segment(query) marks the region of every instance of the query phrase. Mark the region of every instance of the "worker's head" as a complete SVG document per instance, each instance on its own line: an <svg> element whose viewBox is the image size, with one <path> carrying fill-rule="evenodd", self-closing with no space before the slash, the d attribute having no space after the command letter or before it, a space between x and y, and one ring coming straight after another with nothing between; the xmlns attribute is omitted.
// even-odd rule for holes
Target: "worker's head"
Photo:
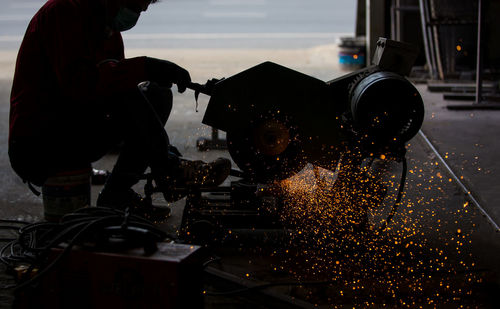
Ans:
<svg viewBox="0 0 500 309"><path fill-rule="evenodd" d="M108 0L108 13L109 25L113 30L118 31L125 31L130 29L135 26L140 16L141 12L146 11L148 7L151 3L157 2L159 0Z"/></svg>

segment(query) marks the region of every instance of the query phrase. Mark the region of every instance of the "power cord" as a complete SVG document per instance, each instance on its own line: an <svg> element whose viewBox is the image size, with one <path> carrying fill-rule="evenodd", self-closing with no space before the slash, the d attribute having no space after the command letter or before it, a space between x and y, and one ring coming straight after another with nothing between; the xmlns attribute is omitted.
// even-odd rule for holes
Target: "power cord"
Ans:
<svg viewBox="0 0 500 309"><path fill-rule="evenodd" d="M396 213L402 198L403 193L406 180L407 172L408 168L407 167L407 161L406 156L402 158L402 162L403 166L401 178L397 196L395 201L392 207L391 211L386 219L382 225L379 229L378 232L382 232L386 229L388 224L389 224Z"/></svg>

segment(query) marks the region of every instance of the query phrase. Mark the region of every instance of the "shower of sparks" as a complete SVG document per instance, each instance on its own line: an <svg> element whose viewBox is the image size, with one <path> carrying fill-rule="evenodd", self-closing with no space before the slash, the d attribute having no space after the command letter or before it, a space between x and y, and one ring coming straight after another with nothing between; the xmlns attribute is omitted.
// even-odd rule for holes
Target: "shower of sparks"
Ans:
<svg viewBox="0 0 500 309"><path fill-rule="evenodd" d="M458 226L454 218L470 211L468 203L464 203L461 208L451 212L440 208L440 199L446 196L443 187L449 184L449 179L440 172L436 162L408 168L410 188L422 194L410 200L404 196L397 214L387 228L382 229L397 194L400 172L384 155L367 165L357 168L345 163L336 172L309 166L299 174L280 183L279 188L286 199L281 214L281 219L288 229L290 244L284 251L275 253L283 262L272 267L277 271L285 271L299 280L324 280L332 283L321 291L327 294L329 304L385 305L409 307L433 306L444 303L460 304L464 299L472 299L472 286L481 283L481 279L473 269L475 265L464 247L471 243L470 237L473 227ZM318 289L310 288L310 292L303 296L316 303L320 303L321 299L314 299ZM424 177L424 169L433 169L434 175ZM422 183L421 179L428 179L428 184ZM430 193L438 191L438 197ZM449 232L452 225L454 232ZM377 165L382 168L371 168Z"/></svg>

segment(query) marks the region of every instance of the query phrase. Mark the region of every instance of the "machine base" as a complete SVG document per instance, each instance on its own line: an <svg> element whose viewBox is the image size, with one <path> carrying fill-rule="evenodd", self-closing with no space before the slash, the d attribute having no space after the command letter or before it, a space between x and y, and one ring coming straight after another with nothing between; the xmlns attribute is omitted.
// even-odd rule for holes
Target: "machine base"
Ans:
<svg viewBox="0 0 500 309"><path fill-rule="evenodd" d="M181 227L181 237L190 243L202 244L227 243L235 242L240 243L244 241L279 241L283 235L283 226L280 221L277 210L282 206L278 197L263 194L265 188L261 185L249 183L244 180L232 182L230 186L213 188L208 190L201 190L193 192L187 196Z"/></svg>

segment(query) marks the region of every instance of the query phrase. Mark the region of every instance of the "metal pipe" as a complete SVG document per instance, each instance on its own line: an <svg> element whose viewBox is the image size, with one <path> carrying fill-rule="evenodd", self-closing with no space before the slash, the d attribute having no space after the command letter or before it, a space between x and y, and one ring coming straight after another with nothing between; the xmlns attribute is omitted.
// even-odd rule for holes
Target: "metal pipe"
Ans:
<svg viewBox="0 0 500 309"><path fill-rule="evenodd" d="M482 25L483 21L482 14L482 0L478 0L478 19L477 24L478 22L477 31L477 50L476 83L476 93L475 104L480 104L482 101L482 94L483 72L482 49L481 43L482 39Z"/></svg>
<svg viewBox="0 0 500 309"><path fill-rule="evenodd" d="M434 43L435 56L436 60L436 65L440 79L443 80L445 79L445 76L442 63L440 47L439 42L440 44L439 35L439 30L437 25L433 25L432 27Z"/></svg>
<svg viewBox="0 0 500 309"><path fill-rule="evenodd" d="M420 12L421 18L422 30L424 45L425 49L424 47L428 68L429 66L429 72L431 79L436 79L435 64L433 60L433 56L430 44L431 42L429 29L428 24L428 17L425 0L419 0Z"/></svg>
<svg viewBox="0 0 500 309"><path fill-rule="evenodd" d="M411 11L411 12L415 11L419 11L419 6L398 6L394 8L394 10L399 11Z"/></svg>
<svg viewBox="0 0 500 309"><path fill-rule="evenodd" d="M396 23L397 25L396 18L396 6L398 5L393 3L391 6L390 10L391 20L391 39L396 40L397 40L396 35Z"/></svg>
<svg viewBox="0 0 500 309"><path fill-rule="evenodd" d="M370 67L372 59L371 50L371 0L366 0L365 5L366 5L365 9L366 13L366 52L365 57L366 55L366 65Z"/></svg>
<svg viewBox="0 0 500 309"><path fill-rule="evenodd" d="M439 160L455 182L460 188L463 192L468 198L493 227L496 232L500 232L500 227L493 219L485 210L476 199L472 193L470 189L465 186L456 175L451 168L437 150L424 133L420 129L419 135L433 152Z"/></svg>
<svg viewBox="0 0 500 309"><path fill-rule="evenodd" d="M396 24L395 39L398 41L402 40L401 39L401 9L400 11L401 5L401 0L396 0L396 6L395 10Z"/></svg>

